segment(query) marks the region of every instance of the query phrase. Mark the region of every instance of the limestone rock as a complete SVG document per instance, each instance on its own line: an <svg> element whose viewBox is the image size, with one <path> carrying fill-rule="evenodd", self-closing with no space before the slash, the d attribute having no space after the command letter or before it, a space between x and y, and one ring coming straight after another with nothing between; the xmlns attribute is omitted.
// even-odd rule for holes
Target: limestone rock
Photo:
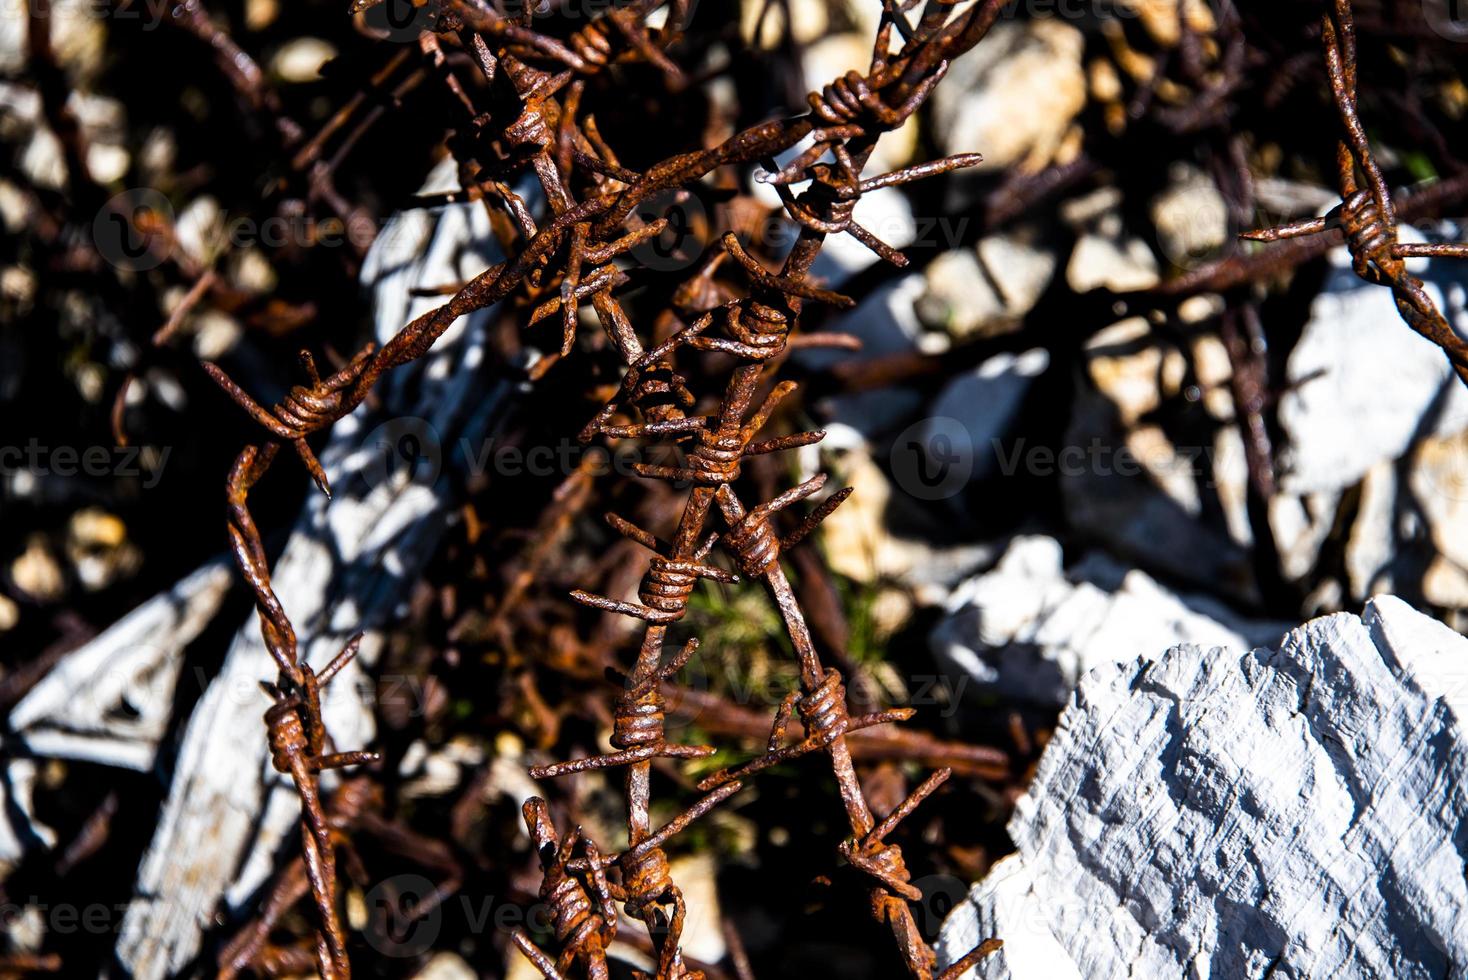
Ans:
<svg viewBox="0 0 1468 980"><path fill-rule="evenodd" d="M151 769L167 731L187 647L212 621L234 581L233 568L222 558L206 564L168 590L138 607L87 643L69 653L11 710L7 726L17 745L36 758L64 758L143 771Z"/></svg>
<svg viewBox="0 0 1468 980"><path fill-rule="evenodd" d="M479 975L464 959L454 952L436 952L416 975L415 980L475 980Z"/></svg>
<svg viewBox="0 0 1468 980"><path fill-rule="evenodd" d="M945 463L952 468L948 480L956 497L970 481L990 477L1003 463L998 450L1016 420L1035 379L1049 369L1049 352L1041 347L1019 354L1002 353L990 358L981 365L950 380L929 407L926 418L917 426L916 437L929 462ZM899 479L909 478L904 489L923 500L932 495L921 491L942 489L929 479L913 486L915 473L895 468L902 452L911 446L894 445L894 468Z"/></svg>
<svg viewBox="0 0 1468 980"><path fill-rule="evenodd" d="M158 25L150 11L107 11L83 0L54 0L41 9L42 15L50 18L50 40L57 61L73 84L91 81L100 71L108 35L108 26L105 15L109 13L120 20L129 13L133 21L142 21L148 30ZM7 78L22 75L27 65L28 5L13 3L0 6L0 70Z"/></svg>
<svg viewBox="0 0 1468 980"><path fill-rule="evenodd" d="M1163 254L1177 266L1184 269L1192 267L1224 245L1228 237L1228 216L1227 205L1213 180L1194 167L1181 166L1174 169L1169 186L1152 201L1151 215Z"/></svg>
<svg viewBox="0 0 1468 980"><path fill-rule="evenodd" d="M281 46L272 57L269 64L269 70L276 78L288 83L301 83L319 80L321 66L336 56L337 52L333 45L319 38L301 37L292 40Z"/></svg>
<svg viewBox="0 0 1468 980"><path fill-rule="evenodd" d="M1368 602L1362 617L1341 613L1294 628L1275 650L1233 651L1182 645L1155 659L1143 655L1094 670L1078 688L1009 827L1019 853L999 864L948 917L940 942L940 961L960 957L979 936L998 935L1006 946L965 976L993 978L1120 977L1439 977L1460 975L1468 956L1468 887L1463 870L1468 834L1468 746L1463 721L1468 704L1468 641L1392 596Z"/></svg>
<svg viewBox="0 0 1468 980"><path fill-rule="evenodd" d="M128 540L127 529L121 519L98 508L85 508L70 516L65 544L67 557L79 582L89 591L100 590L135 572L142 561L142 554L136 546Z"/></svg>
<svg viewBox="0 0 1468 980"><path fill-rule="evenodd" d="M740 6L740 20L741 36L745 42L758 48L771 49L777 45L787 26L786 19L788 15L790 32L797 43L804 44L814 43L827 36L829 29L829 14L825 0L797 0L793 3L771 5L758 0L743 0ZM870 42L867 46L870 57Z"/></svg>
<svg viewBox="0 0 1468 980"><path fill-rule="evenodd" d="M66 589L66 583L62 569L45 537L39 534L32 534L27 540L25 550L12 561L10 568L10 577L16 588L38 602L54 602L62 597Z"/></svg>
<svg viewBox="0 0 1468 980"><path fill-rule="evenodd" d="M1281 448L1281 490L1297 494L1344 489L1357 484L1379 460L1400 458L1423 436L1445 436L1468 429L1468 388L1455 378L1442 351L1401 322L1389 290L1365 283L1355 276L1344 248L1330 253L1331 266L1325 285L1312 306L1310 320L1288 360L1278 418L1287 440ZM1457 329L1468 330L1468 318L1462 314L1468 290L1468 272L1459 261L1414 259L1407 267L1424 281L1427 292L1449 316L1458 312ZM1401 230L1402 241L1422 241L1424 236L1405 225ZM1448 226L1431 239L1457 240L1458 229Z"/></svg>
<svg viewBox="0 0 1468 980"><path fill-rule="evenodd" d="M1187 387L1187 360L1179 350L1154 334L1145 319L1133 318L1101 331L1087 343L1085 351L1089 382L1078 388L1063 447L1045 463L1058 474L1066 516L1071 525L1141 567L1189 582L1213 593L1248 602L1256 598L1254 574L1247 549L1250 542L1242 443L1216 415L1232 416L1227 389L1217 385L1208 393Z"/></svg>
<svg viewBox="0 0 1468 980"><path fill-rule="evenodd" d="M933 129L945 153L981 152L985 159L979 170L996 171L1018 164L1038 170L1054 158L1087 98L1087 81L1082 59L1085 43L1082 31L1058 18L1040 18L1024 22L1001 20L981 44L954 62L944 84L935 89L932 101Z"/></svg>
<svg viewBox="0 0 1468 980"><path fill-rule="evenodd" d="M1004 695L1047 704L1063 704L1086 671L1135 653L1155 656L1180 642L1245 650L1258 643L1276 640L1285 632L1285 624L1246 620L1204 596L1176 596L1137 569L1128 569L1101 553L1091 554L1070 571L1065 570L1060 543L1049 537L1017 538L994 569L957 587L949 601L946 615L931 635L934 654L985 687L994 688Z"/></svg>
<svg viewBox="0 0 1468 980"><path fill-rule="evenodd" d="M915 500L892 481L874 459L860 434L843 425L830 425L822 456L836 478L856 492L824 521L819 532L831 570L864 585L896 584L911 592L916 601L927 606L942 603L953 586L994 558L988 544L948 541L941 543L899 533L894 526L910 524L932 505Z"/></svg>
<svg viewBox="0 0 1468 980"><path fill-rule="evenodd" d="M928 266L924 276L926 288L917 305L917 313L928 330L939 331L956 340L996 334L1017 323L1032 310L1051 281L1058 265L1057 256L1032 234L1018 232L992 235L980 241L976 250L960 249L943 253Z"/></svg>
<svg viewBox="0 0 1468 980"><path fill-rule="evenodd" d="M1183 17L1191 30L1203 34L1210 34L1217 28L1214 16L1204 0L1118 0L1118 12L1123 16L1137 17L1146 31L1158 44L1168 47L1176 46L1180 39L1180 28L1179 5L1183 7Z"/></svg>
<svg viewBox="0 0 1468 980"><path fill-rule="evenodd" d="M1106 288L1119 292L1151 289L1161 281L1155 256L1141 239L1123 234L1118 220L1104 222L1099 230L1085 233L1076 244L1067 269L1067 281L1078 293L1100 288Z"/></svg>

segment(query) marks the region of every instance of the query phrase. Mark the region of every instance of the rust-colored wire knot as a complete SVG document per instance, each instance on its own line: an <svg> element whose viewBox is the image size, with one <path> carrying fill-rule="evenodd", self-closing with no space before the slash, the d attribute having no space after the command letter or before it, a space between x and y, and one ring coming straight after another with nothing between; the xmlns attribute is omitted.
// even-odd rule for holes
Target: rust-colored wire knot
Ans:
<svg viewBox="0 0 1468 980"><path fill-rule="evenodd" d="M282 401L269 411L261 407L215 364L205 362L202 367L226 393L277 440L291 443L320 489L329 496L330 486L326 474L306 441L308 436L331 425L355 407L352 388L367 369L375 347L369 344L338 372L324 379L319 376L314 360L308 351L302 351L300 357L310 379L311 384L293 386Z"/></svg>
<svg viewBox="0 0 1468 980"><path fill-rule="evenodd" d="M934 772L916 788L885 818L864 835L847 838L840 847L840 852L852 866L874 878L878 884L871 895L873 916L879 921L889 924L898 936L910 964L920 966L920 976L929 977L937 957L917 932L906 903L923 899L921 891L912 884L899 846L886 843L885 838L929 796L951 776L953 770L944 768ZM944 971L938 980L955 980L981 959L1002 948L1002 940L986 939Z"/></svg>
<svg viewBox="0 0 1468 980"><path fill-rule="evenodd" d="M363 634L356 634L318 676L307 663L299 665L302 683L270 686L268 690L276 700L264 715L268 728L274 769L284 774L296 774L301 761L313 772L379 760L376 752L355 752L324 754L326 734L321 718L320 691L358 654Z"/></svg>
<svg viewBox="0 0 1468 980"><path fill-rule="evenodd" d="M800 433L757 442L753 441L778 406L796 387L792 381L778 384L741 426L724 419L695 416L674 421L617 427L603 426L602 431L619 436L663 435L675 434L692 435L693 445L683 466L672 466L643 463L634 464L633 469L639 476L716 489L739 478L741 460L747 456L764 454L818 443L825 437L824 430Z"/></svg>
<svg viewBox="0 0 1468 980"><path fill-rule="evenodd" d="M592 769L602 769L633 764L657 757L678 758L702 758L714 753L711 746L684 746L666 742L665 732L665 702L658 685L677 674L697 650L699 641L692 639L672 659L645 675L624 679L624 689L617 701L614 714L614 730L610 741L620 751L565 762L533 767L529 771L533 779L551 778Z"/></svg>
<svg viewBox="0 0 1468 980"><path fill-rule="evenodd" d="M694 397L687 387L685 378L673 369L671 357L678 348L693 341L715 321L711 311L705 314L652 349L641 354L631 361L617 392L579 434L578 439L585 444L600 434L621 437L648 435L677 435L687 431L684 412L695 404ZM642 426L612 426L611 421L618 411L632 407L644 413L650 421Z"/></svg>
<svg viewBox="0 0 1468 980"><path fill-rule="evenodd" d="M915 714L912 708L889 709L852 718L849 714L845 687L839 670L828 668L819 686L804 695L798 688L787 694L778 707L765 753L736 768L719 770L699 782L699 789L705 791L727 784L731 780L742 779L778 764L793 760L809 753L826 749L846 734L881 724L907 720ZM806 734L800 741L782 747L792 715L798 709Z"/></svg>
<svg viewBox="0 0 1468 980"><path fill-rule="evenodd" d="M934 772L899 804L890 814L864 836L847 838L840 847L841 854L854 866L877 879L885 889L910 901L922 900L921 891L912 885L899 847L886 843L885 838L924 800L952 775L952 769L944 768Z"/></svg>
<svg viewBox="0 0 1468 980"><path fill-rule="evenodd" d="M612 9L571 35L567 45L583 63L580 69L583 74L595 74L621 58L641 59L659 68L676 88L684 87L687 81L682 69L665 54L664 50L677 36L673 30L651 33L639 12L628 9ZM670 26L680 22L671 11L667 22Z"/></svg>
<svg viewBox="0 0 1468 980"><path fill-rule="evenodd" d="M1322 217L1242 234L1244 239L1271 242L1322 233L1338 227L1343 230L1355 273L1365 281L1390 288L1403 321L1443 350L1462 381L1468 385L1468 342L1458 335L1419 281L1406 270L1405 258L1468 258L1468 244L1403 244L1398 241L1398 223L1391 193L1373 153L1358 110L1356 40L1351 0L1335 0L1334 11L1322 18L1322 38L1333 97L1345 132L1337 150L1337 168L1342 204ZM1358 184L1357 171L1364 177L1364 188Z"/></svg>
<svg viewBox="0 0 1468 980"><path fill-rule="evenodd" d="M1353 258L1353 267L1358 276L1381 285L1390 285L1407 275L1403 260L1397 252L1397 228L1385 215L1372 194L1366 190L1358 190L1346 198L1339 212L1340 223L1346 234L1348 248Z"/></svg>
<svg viewBox="0 0 1468 980"><path fill-rule="evenodd" d="M351 972L336 900L335 849L332 830L321 802L317 776L320 771L378 760L377 752L325 753L327 735L321 717L320 692L358 652L362 637L358 633L317 676L308 664L299 665L299 685L284 676L278 685L264 685L275 701L265 713L273 768L292 777L302 802L302 839L304 866L322 922L317 954L321 976L329 978L348 978Z"/></svg>
<svg viewBox="0 0 1468 980"><path fill-rule="evenodd" d="M689 341L688 346L697 350L722 352L746 361L759 363L770 360L785 352L789 342L789 316L783 311L754 299L740 299L723 305L725 326L731 337L712 337L704 335Z"/></svg>
<svg viewBox="0 0 1468 980"><path fill-rule="evenodd" d="M651 932L662 932L657 978L702 980L703 973L688 970L682 965L680 943L686 917L686 905L681 889L673 882L666 852L660 846L638 851L629 851L619 862L623 880L624 908L628 915L645 922ZM652 978L638 971L637 976ZM671 915L666 911L671 905Z"/></svg>
<svg viewBox="0 0 1468 980"><path fill-rule="evenodd" d="M736 561L743 575L751 579L758 579L775 566L781 553L793 547L815 530L852 493L852 488L843 488L821 504L793 531L782 538L775 529L770 518L775 513L820 491L828 478L824 473L815 477L750 510L722 536L721 545ZM722 486L719 491L722 499L730 499L731 491Z"/></svg>
<svg viewBox="0 0 1468 980"><path fill-rule="evenodd" d="M593 841L574 828L563 840L558 839L545 800L532 796L523 806L523 815L532 841L539 856L543 874L540 897L549 907L559 953L553 961L532 941L522 928L516 930L512 938L516 945L547 978L558 978L578 962L592 980L609 980L605 949L616 933L617 916L609 885L604 874L601 856ZM569 870L579 842L582 846L584 870L579 875Z"/></svg>
<svg viewBox="0 0 1468 980"><path fill-rule="evenodd" d="M608 523L622 535L652 550L654 555L639 589L640 604L624 602L576 589L570 594L577 602L604 611L637 617L647 622L666 625L682 620L693 590L700 578L731 584L738 581L736 575L702 560L712 548L716 539L712 537L689 559L671 557L673 550L670 544L614 514L607 514Z"/></svg>
<svg viewBox="0 0 1468 980"><path fill-rule="evenodd" d="M626 851L613 857L598 859L591 855L567 863L568 870L589 875L614 865L621 872L621 884L610 885L611 897L623 902L628 914L645 922L659 945L659 966L655 977L697 980L702 974L687 971L682 963L679 945L686 915L682 892L672 880L669 863L662 846L671 838L740 790L742 783L731 782L710 792L658 830L642 838Z"/></svg>
<svg viewBox="0 0 1468 980"><path fill-rule="evenodd" d="M530 67L508 53L498 60L521 102L521 112L503 131L505 140L513 149L529 155L541 152L555 142L555 132L545 110L547 100L569 80L569 72L555 75Z"/></svg>
<svg viewBox="0 0 1468 980"><path fill-rule="evenodd" d="M828 84L818 93L810 93L806 98L816 117L833 126L855 123L875 122L878 129L890 129L902 125L926 99L933 88L947 72L949 63L945 60L939 63L931 74L897 107L889 106L872 87L867 77L854 70L848 71L846 75Z"/></svg>

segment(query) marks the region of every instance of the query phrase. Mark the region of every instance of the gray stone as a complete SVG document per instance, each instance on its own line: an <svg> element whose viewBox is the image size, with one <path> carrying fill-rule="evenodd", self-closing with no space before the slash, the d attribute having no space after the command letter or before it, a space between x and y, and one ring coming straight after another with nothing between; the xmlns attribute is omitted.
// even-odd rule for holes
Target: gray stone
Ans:
<svg viewBox="0 0 1468 980"><path fill-rule="evenodd" d="M1295 494L1340 490L1357 484L1378 461L1403 457L1414 443L1427 436L1446 436L1468 429L1468 389L1455 378L1442 351L1408 327L1399 316L1389 290L1363 282L1353 272L1344 248L1330 253L1331 268L1301 338L1288 359L1278 417L1286 438L1280 453L1282 491ZM1457 329L1468 329L1463 302L1468 293L1468 270L1461 261L1413 259L1408 265L1443 311L1457 311ZM1425 236L1404 225L1402 241L1423 241ZM1442 235L1457 241L1458 228L1441 228Z"/></svg>
<svg viewBox="0 0 1468 980"><path fill-rule="evenodd" d="M981 152L985 158L979 169L998 170L1017 165L1034 171L1054 160L1074 120L1086 103L1087 83L1082 61L1085 45L1084 35L1074 26L1054 17L1025 22L1001 20L982 43L952 64L947 80L935 90L932 100L933 130L946 154Z"/></svg>
<svg viewBox="0 0 1468 980"><path fill-rule="evenodd" d="M960 585L949 599L946 615L930 637L935 656L983 687L1013 698L1054 705L1064 704L1081 678L1093 668L1133 654L1158 655L1176 644L1187 643L1244 650L1258 643L1275 641L1285 632L1286 624L1245 619L1205 596L1174 595L1140 570L1126 568L1102 553L1092 553L1067 572L1059 542L1047 537L1018 537L995 568Z"/></svg>
<svg viewBox="0 0 1468 980"><path fill-rule="evenodd" d="M1155 659L1144 655L1094 670L1079 687L1008 827L1019 853L1000 862L945 922L939 960L957 958L983 936L999 936L1006 946L965 976L1030 978L1217 977L1423 978L1462 977L1468 958L1468 886L1463 871L1468 845L1468 749L1463 723L1468 697L1468 641L1392 596L1368 602L1363 615L1332 615L1292 630L1276 650L1233 651L1182 645Z"/></svg>

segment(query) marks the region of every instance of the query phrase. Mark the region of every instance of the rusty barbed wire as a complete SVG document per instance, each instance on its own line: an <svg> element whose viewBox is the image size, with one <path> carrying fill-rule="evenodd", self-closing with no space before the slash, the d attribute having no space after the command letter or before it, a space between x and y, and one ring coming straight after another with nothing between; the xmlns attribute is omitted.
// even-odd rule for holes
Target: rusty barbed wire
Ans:
<svg viewBox="0 0 1468 980"><path fill-rule="evenodd" d="M801 227L800 238L779 274L768 271L729 233L718 244L749 280L750 295L722 304L724 336L708 333L716 318L708 312L666 340L651 357L624 343L628 372L621 389L582 433L582 437L663 438L688 447L683 466L637 464L638 476L692 486L671 545L613 516L613 526L655 553L637 605L576 591L576 601L647 623L633 676L647 681L658 671L667 628L685 613L688 595L699 578L726 579L702 560L715 539L745 578L760 579L776 603L799 658L805 695L793 691L778 708L767 754L733 772L723 771L699 784L702 790L733 791L738 777L818 749L828 753L853 833L839 849L849 863L873 877L872 913L890 928L911 976L932 978L937 957L918 932L907 902L919 898L897 847L884 841L897 824L952 773L938 770L881 822L875 821L857 780L845 739L848 731L911 717L905 708L851 719L839 672L822 667L779 560L782 551L799 543L851 492L834 494L784 538L773 528L772 515L820 491L826 479L821 475L751 509L744 508L733 489L743 457L813 445L825 434L813 432L753 442L794 384L781 383L756 403L764 368L783 354L804 300L850 307L850 299L806 283L806 274L824 236L845 232L889 262L901 265L902 257L851 219L862 191L973 164L978 155L964 155L864 182L856 179L880 132L898 126L915 111L947 69L933 46L949 41L948 57L982 37L998 9L984 4L949 23L950 2L929 2L917 27L909 25L902 10L885 4L870 77L852 72L810 99L812 114L790 125L813 134L813 146L783 170L773 164L774 150L758 154L790 217ZM609 425L617 411L634 406L643 371L653 363L663 366L676 347L731 355L737 362L718 407L709 416L686 416L682 409L693 401L684 386L659 388L659 396L678 391L683 405L668 406L639 424ZM628 777L629 835L634 851L650 842L647 820L648 762L625 751L603 759L634 766ZM613 744L625 746L629 708L636 706L655 720L649 746L661 750L661 706L647 695L641 703L622 695ZM677 977L675 928L661 945L658 977ZM780 748L792 712L797 706L809 735L795 746ZM705 522L716 508L728 530L705 541ZM908 41L888 63L887 41L895 27ZM996 947L988 942L954 965L959 972ZM560 775L587 763L567 763L532 771L532 775ZM787 185L808 182L811 186L797 197ZM598 307L609 334L618 325ZM829 151L835 163L818 162Z"/></svg>
<svg viewBox="0 0 1468 980"><path fill-rule="evenodd" d="M804 695L787 697L772 727L769 753L739 770L752 774L772 763L819 750L829 754L852 830L839 853L873 880L872 912L891 929L911 976L931 978L936 956L919 935L906 902L918 898L897 846L884 838L951 774L941 768L880 823L865 802L845 740L848 733L911 716L906 708L849 717L841 674L821 665L779 559L846 499L849 489L830 496L788 534L775 530L774 515L823 490L822 475L746 510L734 490L742 458L817 444L824 432L756 439L793 385L781 382L757 401L766 370L785 354L805 301L849 307L851 300L806 281L810 266L826 235L847 233L894 266L906 259L852 219L862 193L977 163L978 154L960 155L862 181L859 176L878 136L910 118L946 72L949 60L978 41L997 17L1000 4L986 1L955 16L953 0L927 0L915 26L906 17L915 4L885 4L869 73L850 72L810 98L810 113L753 126L712 147L668 158L639 172L623 167L590 118L577 119L584 79L628 59L653 65L675 89L687 79L663 50L675 41L687 4L668 4L667 27L652 31L643 21L666 3L646 0L614 8L563 43L534 31L527 16L515 21L461 2L419 39L418 52L466 121L450 142L471 195L502 209L521 239L509 258L456 289L447 301L414 320L380 348L369 345L327 378L302 354L308 379L270 409L260 406L217 366L205 365L210 376L265 432L265 439L240 452L227 484L232 554L255 593L264 640L280 672L266 721L274 765L292 776L302 801L303 865L319 915L316 960L323 977L351 975L338 905L335 862L337 841L324 815L316 773L376 758L371 752L328 753L318 691L356 654L356 638L318 675L299 659L293 626L271 584L268 563L247 499L285 444L291 446L322 492L330 493L327 475L307 442L360 405L384 371L423 356L455 319L521 292L534 305L527 327L559 313L562 341L537 372L573 351L582 303L587 301L627 369L619 389L581 435L665 440L688 449L683 466L637 465L640 476L692 486L674 537L667 542L613 514L612 527L654 553L636 605L577 591L578 602L646 621L642 647L615 703L612 753L535 768L531 774L543 779L592 769L627 768L628 848L607 857L579 829L558 837L544 801L531 799L523 815L543 865L542 896L554 911L556 949L546 952L518 932L514 942L545 976L607 976L606 948L617 931L617 902L653 936L657 980L702 976L684 965L679 945L687 910L662 845L741 788L735 774L721 774L694 805L656 831L650 821L650 767L653 759L705 758L712 747L675 745L666 739L662 687L696 654L696 639L663 663L667 627L681 619L699 579L735 584L739 577L706 560L716 544L746 578L760 579L779 608L800 661ZM708 294L723 255L747 283L747 293L716 305L648 349L613 292L628 279L612 261L663 233L665 219L639 217L638 205L729 165L762 162L800 236L780 271L770 272L729 233L677 295L688 303ZM675 359L686 350L731 356L737 363L715 411L689 415L697 401ZM445 57L440 37L461 43L489 88L509 96L513 110L482 112ZM535 178L550 210L544 227L509 185L527 171ZM796 710L808 734L793 747L778 746ZM809 136L813 144L782 171L772 160ZM850 346L844 338L812 335L805 344ZM721 535L704 533L715 509L727 527ZM631 411L641 420L615 426L616 414Z"/></svg>
<svg viewBox="0 0 1468 980"><path fill-rule="evenodd" d="M1352 0L1333 0L1333 9L1322 18L1321 26L1326 65L1332 95L1345 133L1337 148L1337 170L1342 204L1322 217L1243 234L1249 241L1272 242L1321 234L1335 228L1343 229L1355 273L1365 281L1391 289L1399 314L1415 331L1441 348L1461 380L1468 385L1468 346L1427 293L1422 282L1407 271L1406 258L1468 258L1468 244L1417 244L1398 241L1399 220L1389 187L1376 160L1359 113L1357 98L1357 49Z"/></svg>

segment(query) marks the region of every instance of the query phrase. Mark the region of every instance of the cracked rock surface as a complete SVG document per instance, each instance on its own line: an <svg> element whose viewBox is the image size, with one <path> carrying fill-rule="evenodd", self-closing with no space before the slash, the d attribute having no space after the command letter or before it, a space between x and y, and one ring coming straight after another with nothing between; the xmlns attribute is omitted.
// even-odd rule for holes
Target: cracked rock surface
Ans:
<svg viewBox="0 0 1468 980"><path fill-rule="evenodd" d="M938 660L982 688L997 690L1001 695L1061 707L1088 670L1129 654L1156 655L1182 642L1240 650L1279 639L1289 624L1244 618L1206 596L1174 594L1140 570L1125 566L1102 552L1092 552L1067 570L1060 541L1044 536L1018 536L994 568L959 585L948 600L946 613L929 638Z"/></svg>
<svg viewBox="0 0 1468 980"><path fill-rule="evenodd" d="M1291 630L1277 648L1244 652L1179 645L1157 659L1139 658L1098 668L1081 682L1009 827L1019 853L999 862L945 921L939 955L959 957L983 936L999 936L1006 945L966 977L1064 978L1463 977L1468 969L1468 885L1463 874L1468 843L1468 745L1461 720L1468 703L1468 640L1392 597L1378 597L1358 616L1339 613Z"/></svg>

